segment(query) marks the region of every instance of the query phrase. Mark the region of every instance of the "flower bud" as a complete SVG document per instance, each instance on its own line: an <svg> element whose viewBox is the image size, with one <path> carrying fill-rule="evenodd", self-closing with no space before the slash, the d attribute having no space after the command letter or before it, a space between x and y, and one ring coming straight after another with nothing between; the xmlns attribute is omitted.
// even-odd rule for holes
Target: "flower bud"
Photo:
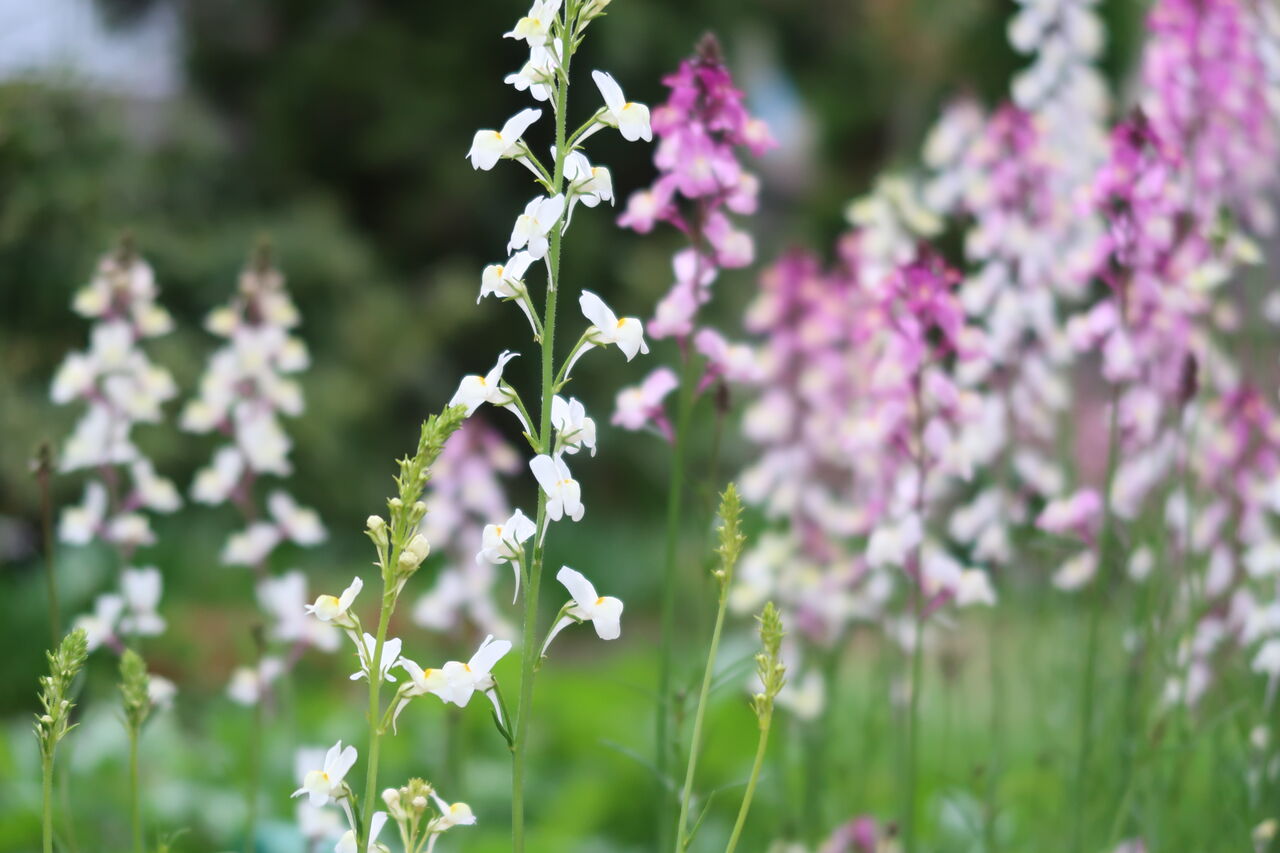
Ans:
<svg viewBox="0 0 1280 853"><path fill-rule="evenodd" d="M417 569L429 554L430 546L423 534L415 534L411 541L405 547L398 559L398 566L402 571L411 572Z"/></svg>
<svg viewBox="0 0 1280 853"><path fill-rule="evenodd" d="M386 527L386 523L384 519L377 515L370 515L367 519L366 526L369 533L376 535L382 534Z"/></svg>
<svg viewBox="0 0 1280 853"><path fill-rule="evenodd" d="M400 804L400 793L398 789L394 788L386 788L381 795L383 800L389 809L394 809Z"/></svg>
<svg viewBox="0 0 1280 853"><path fill-rule="evenodd" d="M419 812L423 811L427 808L428 802L425 796L417 796L412 801L412 807Z"/></svg>

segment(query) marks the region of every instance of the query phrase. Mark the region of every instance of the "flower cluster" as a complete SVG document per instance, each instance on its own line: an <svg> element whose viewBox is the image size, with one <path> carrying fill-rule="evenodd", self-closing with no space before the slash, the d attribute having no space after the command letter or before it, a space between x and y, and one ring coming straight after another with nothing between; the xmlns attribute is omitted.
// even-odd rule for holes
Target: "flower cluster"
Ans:
<svg viewBox="0 0 1280 853"><path fill-rule="evenodd" d="M157 613L163 582L157 567L133 567L136 549L156 543L147 512L172 513L182 505L175 484L161 475L133 441L133 429L137 424L162 422L164 404L178 393L170 372L151 362L142 346L145 341L168 333L173 327L172 317L156 302L158 290L152 268L138 256L127 239L118 250L101 258L91 282L74 296L74 311L94 321L89 349L69 354L54 378L51 393L54 403L82 402L88 407L63 449L61 471L92 470L96 476L87 482L82 503L64 508L57 528L61 542L83 546L95 541L108 542L118 554L119 591L99 595L91 612L76 619L90 651L105 644L119 651L124 648L121 638L162 634L166 621Z"/></svg>

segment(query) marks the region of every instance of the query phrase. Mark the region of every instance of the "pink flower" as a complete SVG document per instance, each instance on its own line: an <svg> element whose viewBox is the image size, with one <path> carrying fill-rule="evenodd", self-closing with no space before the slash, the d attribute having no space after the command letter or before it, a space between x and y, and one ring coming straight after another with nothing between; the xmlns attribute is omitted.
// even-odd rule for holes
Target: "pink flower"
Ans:
<svg viewBox="0 0 1280 853"><path fill-rule="evenodd" d="M653 371L641 384L622 389L617 396L615 411L610 422L627 430L640 430L651 424L657 427L670 441L672 432L663 407L664 398L680 384L675 373L668 368L662 367Z"/></svg>

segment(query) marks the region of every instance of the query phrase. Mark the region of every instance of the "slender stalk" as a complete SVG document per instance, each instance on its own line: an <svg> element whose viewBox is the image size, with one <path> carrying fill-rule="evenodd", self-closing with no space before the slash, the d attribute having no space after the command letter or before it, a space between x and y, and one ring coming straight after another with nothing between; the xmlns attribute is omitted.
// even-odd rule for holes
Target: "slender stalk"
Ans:
<svg viewBox="0 0 1280 853"><path fill-rule="evenodd" d="M246 853L254 853L256 846L256 829L261 771L261 757L264 717L263 706L265 699L260 697L254 705L252 720L250 752L246 796L247 811L245 849Z"/></svg>
<svg viewBox="0 0 1280 853"><path fill-rule="evenodd" d="M133 843L135 853L145 853L145 846L142 826L139 775L139 759L138 755L139 733L136 727L131 726L129 733L129 773L131 816Z"/></svg>
<svg viewBox="0 0 1280 853"><path fill-rule="evenodd" d="M364 849L368 846L377 787L377 773L382 732L381 728L379 696L382 682L381 671L382 654L391 614L394 607L395 589L384 588L381 604L379 620L373 653L368 659L369 693L369 722L370 732L367 756L366 782L361 814L362 822L359 834L359 849Z"/></svg>
<svg viewBox="0 0 1280 853"><path fill-rule="evenodd" d="M512 853L523 853L525 842L524 809L524 784L528 733L532 709L533 685L541 652L538 642L537 623L540 586L544 563L547 496L540 488L537 516L537 533L525 585L525 605L520 689L511 749L513 756L512 789ZM538 438L540 447L547 451L551 445L551 405L555 390L555 366L554 353L557 301L563 230L558 224L550 235L548 254L548 279L541 340L541 406ZM571 38L565 40L562 68L555 87L555 127L556 153L552 179L552 194L561 193L564 182L564 168L567 151L566 111L569 74L574 44Z"/></svg>
<svg viewBox="0 0 1280 853"><path fill-rule="evenodd" d="M905 803L903 825L903 848L906 853L913 853L916 849L916 785L918 754L919 700L923 670L923 614L918 606L916 615L913 647L911 661L911 673L904 776Z"/></svg>
<svg viewBox="0 0 1280 853"><path fill-rule="evenodd" d="M42 759L42 796L43 804L42 827L43 853L53 853L53 789L54 767L52 755L44 755Z"/></svg>
<svg viewBox="0 0 1280 853"><path fill-rule="evenodd" d="M721 583L717 613L695 715L691 742L680 806L677 830L676 853L683 853L690 841L687 822L694 778L702 740L702 730L725 616L727 604L727 584Z"/></svg>
<svg viewBox="0 0 1280 853"><path fill-rule="evenodd" d="M43 550L45 561L49 623L52 641L51 647L56 647L62 638L59 602L56 575L55 544L53 533L51 484L52 462L52 449L46 441L38 448L35 466L35 474L40 492L41 523Z"/></svg>
<svg viewBox="0 0 1280 853"><path fill-rule="evenodd" d="M1085 806L1089 760L1092 748L1094 699L1097 676L1101 613L1105 603L1105 587L1111 555L1113 516L1110 495L1118 461L1119 403L1119 387L1114 386L1112 393L1108 432L1108 451L1103 500L1103 513L1098 545L1099 558L1090 596L1084 667L1080 692L1080 716L1079 739L1073 799L1074 803L1074 818L1072 832L1072 849L1078 853L1085 848Z"/></svg>
<svg viewBox="0 0 1280 853"><path fill-rule="evenodd" d="M759 738L752 769L747 786L735 823L733 830L725 849L725 853L733 853L739 841L752 801L762 766L766 753L772 718L771 710L761 722Z"/></svg>
<svg viewBox="0 0 1280 853"><path fill-rule="evenodd" d="M694 400L694 357L688 352L682 364L672 449L672 465L668 491L661 612L661 637L658 694L658 711L655 730L655 764L659 788L659 816L666 815L668 767L671 758L670 729L672 710L672 689L678 544L685 474L686 443ZM660 849L665 849L667 820L660 816Z"/></svg>

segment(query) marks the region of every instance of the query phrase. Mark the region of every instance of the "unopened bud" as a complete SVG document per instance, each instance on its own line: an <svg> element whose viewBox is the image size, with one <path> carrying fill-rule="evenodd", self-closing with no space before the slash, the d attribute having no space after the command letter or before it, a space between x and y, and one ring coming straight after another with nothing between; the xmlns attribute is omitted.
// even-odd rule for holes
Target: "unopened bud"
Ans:
<svg viewBox="0 0 1280 853"><path fill-rule="evenodd" d="M366 521L367 530L371 533L378 534L385 530L386 526L385 520L380 515L370 515Z"/></svg>
<svg viewBox="0 0 1280 853"><path fill-rule="evenodd" d="M412 804L413 808L418 811L423 811L427 808L428 802L425 796L418 796L413 799Z"/></svg>
<svg viewBox="0 0 1280 853"><path fill-rule="evenodd" d="M399 568L404 571L412 571L417 569L429 554L430 546L423 534L416 534L405 547L398 559Z"/></svg>
<svg viewBox="0 0 1280 853"><path fill-rule="evenodd" d="M400 799L400 793L398 789L394 788L387 788L382 793L382 798L384 802L389 808L394 809L399 805Z"/></svg>

